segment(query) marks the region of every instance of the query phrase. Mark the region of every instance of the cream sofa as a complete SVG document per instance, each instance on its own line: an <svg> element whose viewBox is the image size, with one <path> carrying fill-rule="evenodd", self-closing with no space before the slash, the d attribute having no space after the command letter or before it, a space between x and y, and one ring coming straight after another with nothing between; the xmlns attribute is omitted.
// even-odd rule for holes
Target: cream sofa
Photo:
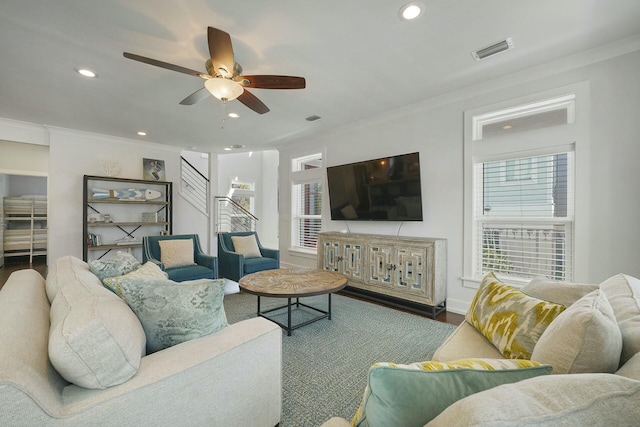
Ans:
<svg viewBox="0 0 640 427"><path fill-rule="evenodd" d="M262 318L255 318L230 325L210 335L188 341L145 356L139 345L141 327L131 323L132 313L119 297L103 287L99 279L90 272L86 263L71 257L64 257L50 266L47 282L33 269L14 272L0 291L0 426L189 426L194 425L221 426L275 426L280 422L282 405L281 396L281 331L278 326ZM78 342L80 332L63 327L63 338L71 343L73 352L64 357L76 357L75 350L86 355L74 362L78 372L65 372L65 376L77 375L79 381L93 388L82 387L68 381L54 368L49 357L48 346L59 346L60 336L54 337L60 316L76 313L65 320L83 323L80 316L86 316L85 323L89 330L116 334L124 333L132 343L112 352L117 356L129 358L122 369L110 376L89 371L96 368L86 361L93 357L107 365L113 363L112 355L103 351L104 343L100 341L88 346ZM74 311L56 301L62 293L67 301L89 299L96 303ZM120 384L104 386L105 382Z"/></svg>
<svg viewBox="0 0 640 427"><path fill-rule="evenodd" d="M623 275L617 275L605 282L608 290L612 289L611 285L629 280L631 284L630 294L623 296L625 300L621 305L619 297L608 297L615 312L615 320L622 331L622 356L613 373L569 373L545 375L495 387L467 396L449 406L425 426L432 427L479 426L640 426L640 281ZM433 360L442 362L470 358L500 359L504 357L499 350L465 319L434 354ZM583 296L600 289L600 285L562 284L535 279L522 289L527 295L563 304L570 307ZM345 427L351 425L347 420L335 417L325 422L322 427ZM602 353L597 345L587 345L581 353L573 356L572 362L593 352L598 354ZM584 345L586 338L568 336L567 346ZM369 419L369 426L381 426L386 424ZM572 349L558 348L559 353L567 352L571 353Z"/></svg>

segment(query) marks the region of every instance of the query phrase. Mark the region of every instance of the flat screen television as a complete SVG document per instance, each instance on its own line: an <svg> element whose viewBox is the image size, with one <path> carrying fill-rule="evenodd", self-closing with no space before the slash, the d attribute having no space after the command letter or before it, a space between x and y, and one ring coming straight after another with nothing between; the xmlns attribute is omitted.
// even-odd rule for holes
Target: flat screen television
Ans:
<svg viewBox="0 0 640 427"><path fill-rule="evenodd" d="M367 221L375 220L384 221L423 221L419 152L411 153L341 165L327 167L328 190L332 220Z"/></svg>

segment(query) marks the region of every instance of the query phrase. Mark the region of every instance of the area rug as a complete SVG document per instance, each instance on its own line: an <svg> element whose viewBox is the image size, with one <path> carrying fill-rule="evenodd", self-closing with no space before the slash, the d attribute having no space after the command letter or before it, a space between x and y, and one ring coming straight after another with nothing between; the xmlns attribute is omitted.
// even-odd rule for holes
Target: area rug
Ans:
<svg viewBox="0 0 640 427"><path fill-rule="evenodd" d="M367 371L374 362L408 363L429 360L433 353L456 327L423 317L341 295L332 295L332 320L324 319L295 330L290 337L283 332L283 413L281 427L293 427L318 426L335 415L351 420L359 405L365 388ZM224 304L229 324L256 316L256 297L245 293L224 296ZM327 295L301 299L306 304L326 310ZM318 313L308 309L294 310L293 324ZM262 309L283 305L285 299L261 298ZM277 321L286 322L285 309Z"/></svg>

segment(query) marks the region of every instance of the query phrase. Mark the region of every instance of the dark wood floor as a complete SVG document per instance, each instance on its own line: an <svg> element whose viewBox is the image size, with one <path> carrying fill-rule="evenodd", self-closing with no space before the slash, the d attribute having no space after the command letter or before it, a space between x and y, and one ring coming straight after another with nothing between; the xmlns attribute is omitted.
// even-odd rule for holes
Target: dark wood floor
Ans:
<svg viewBox="0 0 640 427"><path fill-rule="evenodd" d="M32 268L39 272L44 277L46 277L47 267L44 260L35 260L33 264L11 262L11 260L7 263L5 258L5 265L0 270L0 290L12 272L24 269ZM437 316L435 320L458 326L464 319L465 316L449 312L444 312ZM417 314L414 311L410 313ZM347 296L353 297L351 294Z"/></svg>
<svg viewBox="0 0 640 427"><path fill-rule="evenodd" d="M35 259L32 265L27 262L15 262L10 259L8 262L5 257L5 262L4 266L0 268L0 290L11 274L15 271L32 268L39 272L43 277L46 277L47 268L45 260L41 259Z"/></svg>

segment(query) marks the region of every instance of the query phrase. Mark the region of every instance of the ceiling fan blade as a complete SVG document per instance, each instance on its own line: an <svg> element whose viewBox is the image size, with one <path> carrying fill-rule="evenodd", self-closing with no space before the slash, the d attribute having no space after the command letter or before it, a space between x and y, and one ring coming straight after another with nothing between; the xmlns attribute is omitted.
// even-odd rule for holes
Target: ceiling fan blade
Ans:
<svg viewBox="0 0 640 427"><path fill-rule="evenodd" d="M204 87L196 91L184 99L179 103L182 105L192 105L197 103L206 98L210 95L210 92Z"/></svg>
<svg viewBox="0 0 640 427"><path fill-rule="evenodd" d="M198 77L205 78L212 78L208 74L197 71L180 66L160 61L153 59L130 53L124 51L123 55L124 57L151 65L191 75Z"/></svg>
<svg viewBox="0 0 640 427"><path fill-rule="evenodd" d="M268 89L302 89L306 87L306 83L305 78L301 77L270 75L254 75L250 76L241 76L236 79L236 81L246 87Z"/></svg>
<svg viewBox="0 0 640 427"><path fill-rule="evenodd" d="M235 62L232 44L230 36L227 32L212 27L208 27L208 45L214 71L224 77L233 77Z"/></svg>
<svg viewBox="0 0 640 427"><path fill-rule="evenodd" d="M258 113L262 114L266 113L270 111L268 107L254 95L245 89L244 92L236 99L249 108Z"/></svg>

